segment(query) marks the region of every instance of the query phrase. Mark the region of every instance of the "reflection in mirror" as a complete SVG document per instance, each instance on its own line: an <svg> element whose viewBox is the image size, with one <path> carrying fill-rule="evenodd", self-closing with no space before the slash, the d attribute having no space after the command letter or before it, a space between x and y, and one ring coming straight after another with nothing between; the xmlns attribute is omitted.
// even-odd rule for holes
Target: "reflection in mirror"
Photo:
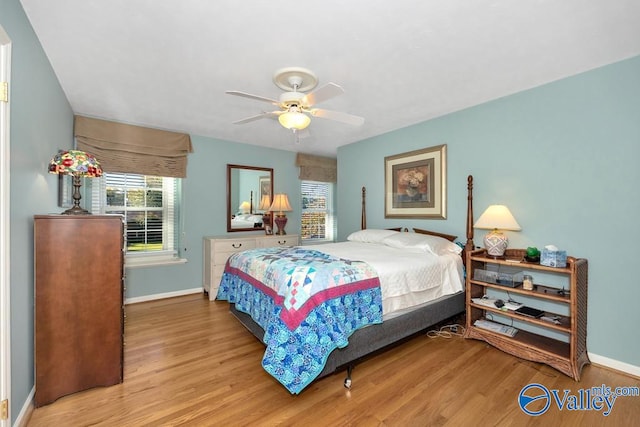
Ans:
<svg viewBox="0 0 640 427"><path fill-rule="evenodd" d="M270 225L270 216L265 218L263 214L267 214L273 194L273 169L258 167L227 164L227 232L263 230L265 223Z"/></svg>

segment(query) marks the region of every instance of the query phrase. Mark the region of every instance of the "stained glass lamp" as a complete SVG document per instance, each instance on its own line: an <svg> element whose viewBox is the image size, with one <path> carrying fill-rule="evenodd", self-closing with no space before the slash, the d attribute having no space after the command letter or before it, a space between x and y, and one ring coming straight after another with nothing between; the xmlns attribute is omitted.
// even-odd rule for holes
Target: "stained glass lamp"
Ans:
<svg viewBox="0 0 640 427"><path fill-rule="evenodd" d="M59 151L50 161L48 171L53 174L62 174L71 175L73 179L73 206L69 209L63 212L64 215L89 215L90 212L80 207L80 203L81 197L80 188L82 184L81 178L86 177L94 178L102 176L103 171L97 159L92 155L83 151L77 150Z"/></svg>

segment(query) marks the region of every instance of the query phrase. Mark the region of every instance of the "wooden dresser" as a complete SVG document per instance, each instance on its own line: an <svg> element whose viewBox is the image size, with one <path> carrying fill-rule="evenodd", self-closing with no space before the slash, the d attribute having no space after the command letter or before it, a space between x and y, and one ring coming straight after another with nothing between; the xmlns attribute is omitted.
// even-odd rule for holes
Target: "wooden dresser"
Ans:
<svg viewBox="0 0 640 427"><path fill-rule="evenodd" d="M35 407L48 404L65 395L98 386L107 386L123 382L123 258L124 230L122 217L117 215L36 215L34 219L35 311Z"/></svg>
<svg viewBox="0 0 640 427"><path fill-rule="evenodd" d="M205 293L207 293L211 301L215 300L220 281L223 273L226 262L230 256L234 253L250 249L280 246L294 246L299 245L299 235L265 235L229 236L208 236L203 238L203 288Z"/></svg>

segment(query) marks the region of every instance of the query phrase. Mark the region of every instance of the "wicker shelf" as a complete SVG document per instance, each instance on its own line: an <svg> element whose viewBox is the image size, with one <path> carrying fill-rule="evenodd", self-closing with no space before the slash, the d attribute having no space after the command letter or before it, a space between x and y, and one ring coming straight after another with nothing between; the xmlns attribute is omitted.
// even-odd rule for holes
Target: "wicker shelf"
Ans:
<svg viewBox="0 0 640 427"><path fill-rule="evenodd" d="M588 263L586 259L568 257L566 267L562 268L549 267L523 261L525 251L520 249L508 250L505 259L496 259L488 257L484 248L467 253L466 265L467 269L466 290L466 328L465 337L482 340L505 352L524 359L546 364L579 381L582 367L589 362L586 349ZM551 322L518 314L513 311L490 307L473 303L472 298L483 297L488 289L493 289L530 297L534 300L566 304L569 314L545 313L545 316L559 317L558 323ZM533 290L525 290L520 287L510 287L478 280L474 277L476 269L483 269L491 265L516 267L525 271L539 271L562 275L566 275L568 286L564 288L543 284L536 284ZM513 338L473 326L476 320L491 317L497 315L567 336L567 342L520 329Z"/></svg>

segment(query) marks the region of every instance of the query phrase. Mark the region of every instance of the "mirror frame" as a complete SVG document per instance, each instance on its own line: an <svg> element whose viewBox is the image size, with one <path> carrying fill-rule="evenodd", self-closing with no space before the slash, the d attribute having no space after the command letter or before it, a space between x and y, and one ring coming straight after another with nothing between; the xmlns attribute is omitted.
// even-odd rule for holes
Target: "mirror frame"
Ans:
<svg viewBox="0 0 640 427"><path fill-rule="evenodd" d="M227 232L257 231L265 229L264 225L260 227L232 228L232 216L235 209L232 209L232 196L233 192L232 183L232 171L235 169L255 171L262 171L269 174L270 180L270 197L273 201L273 168L269 168L231 164L227 164ZM260 194L257 194L253 200L253 206L259 206L260 200Z"/></svg>

